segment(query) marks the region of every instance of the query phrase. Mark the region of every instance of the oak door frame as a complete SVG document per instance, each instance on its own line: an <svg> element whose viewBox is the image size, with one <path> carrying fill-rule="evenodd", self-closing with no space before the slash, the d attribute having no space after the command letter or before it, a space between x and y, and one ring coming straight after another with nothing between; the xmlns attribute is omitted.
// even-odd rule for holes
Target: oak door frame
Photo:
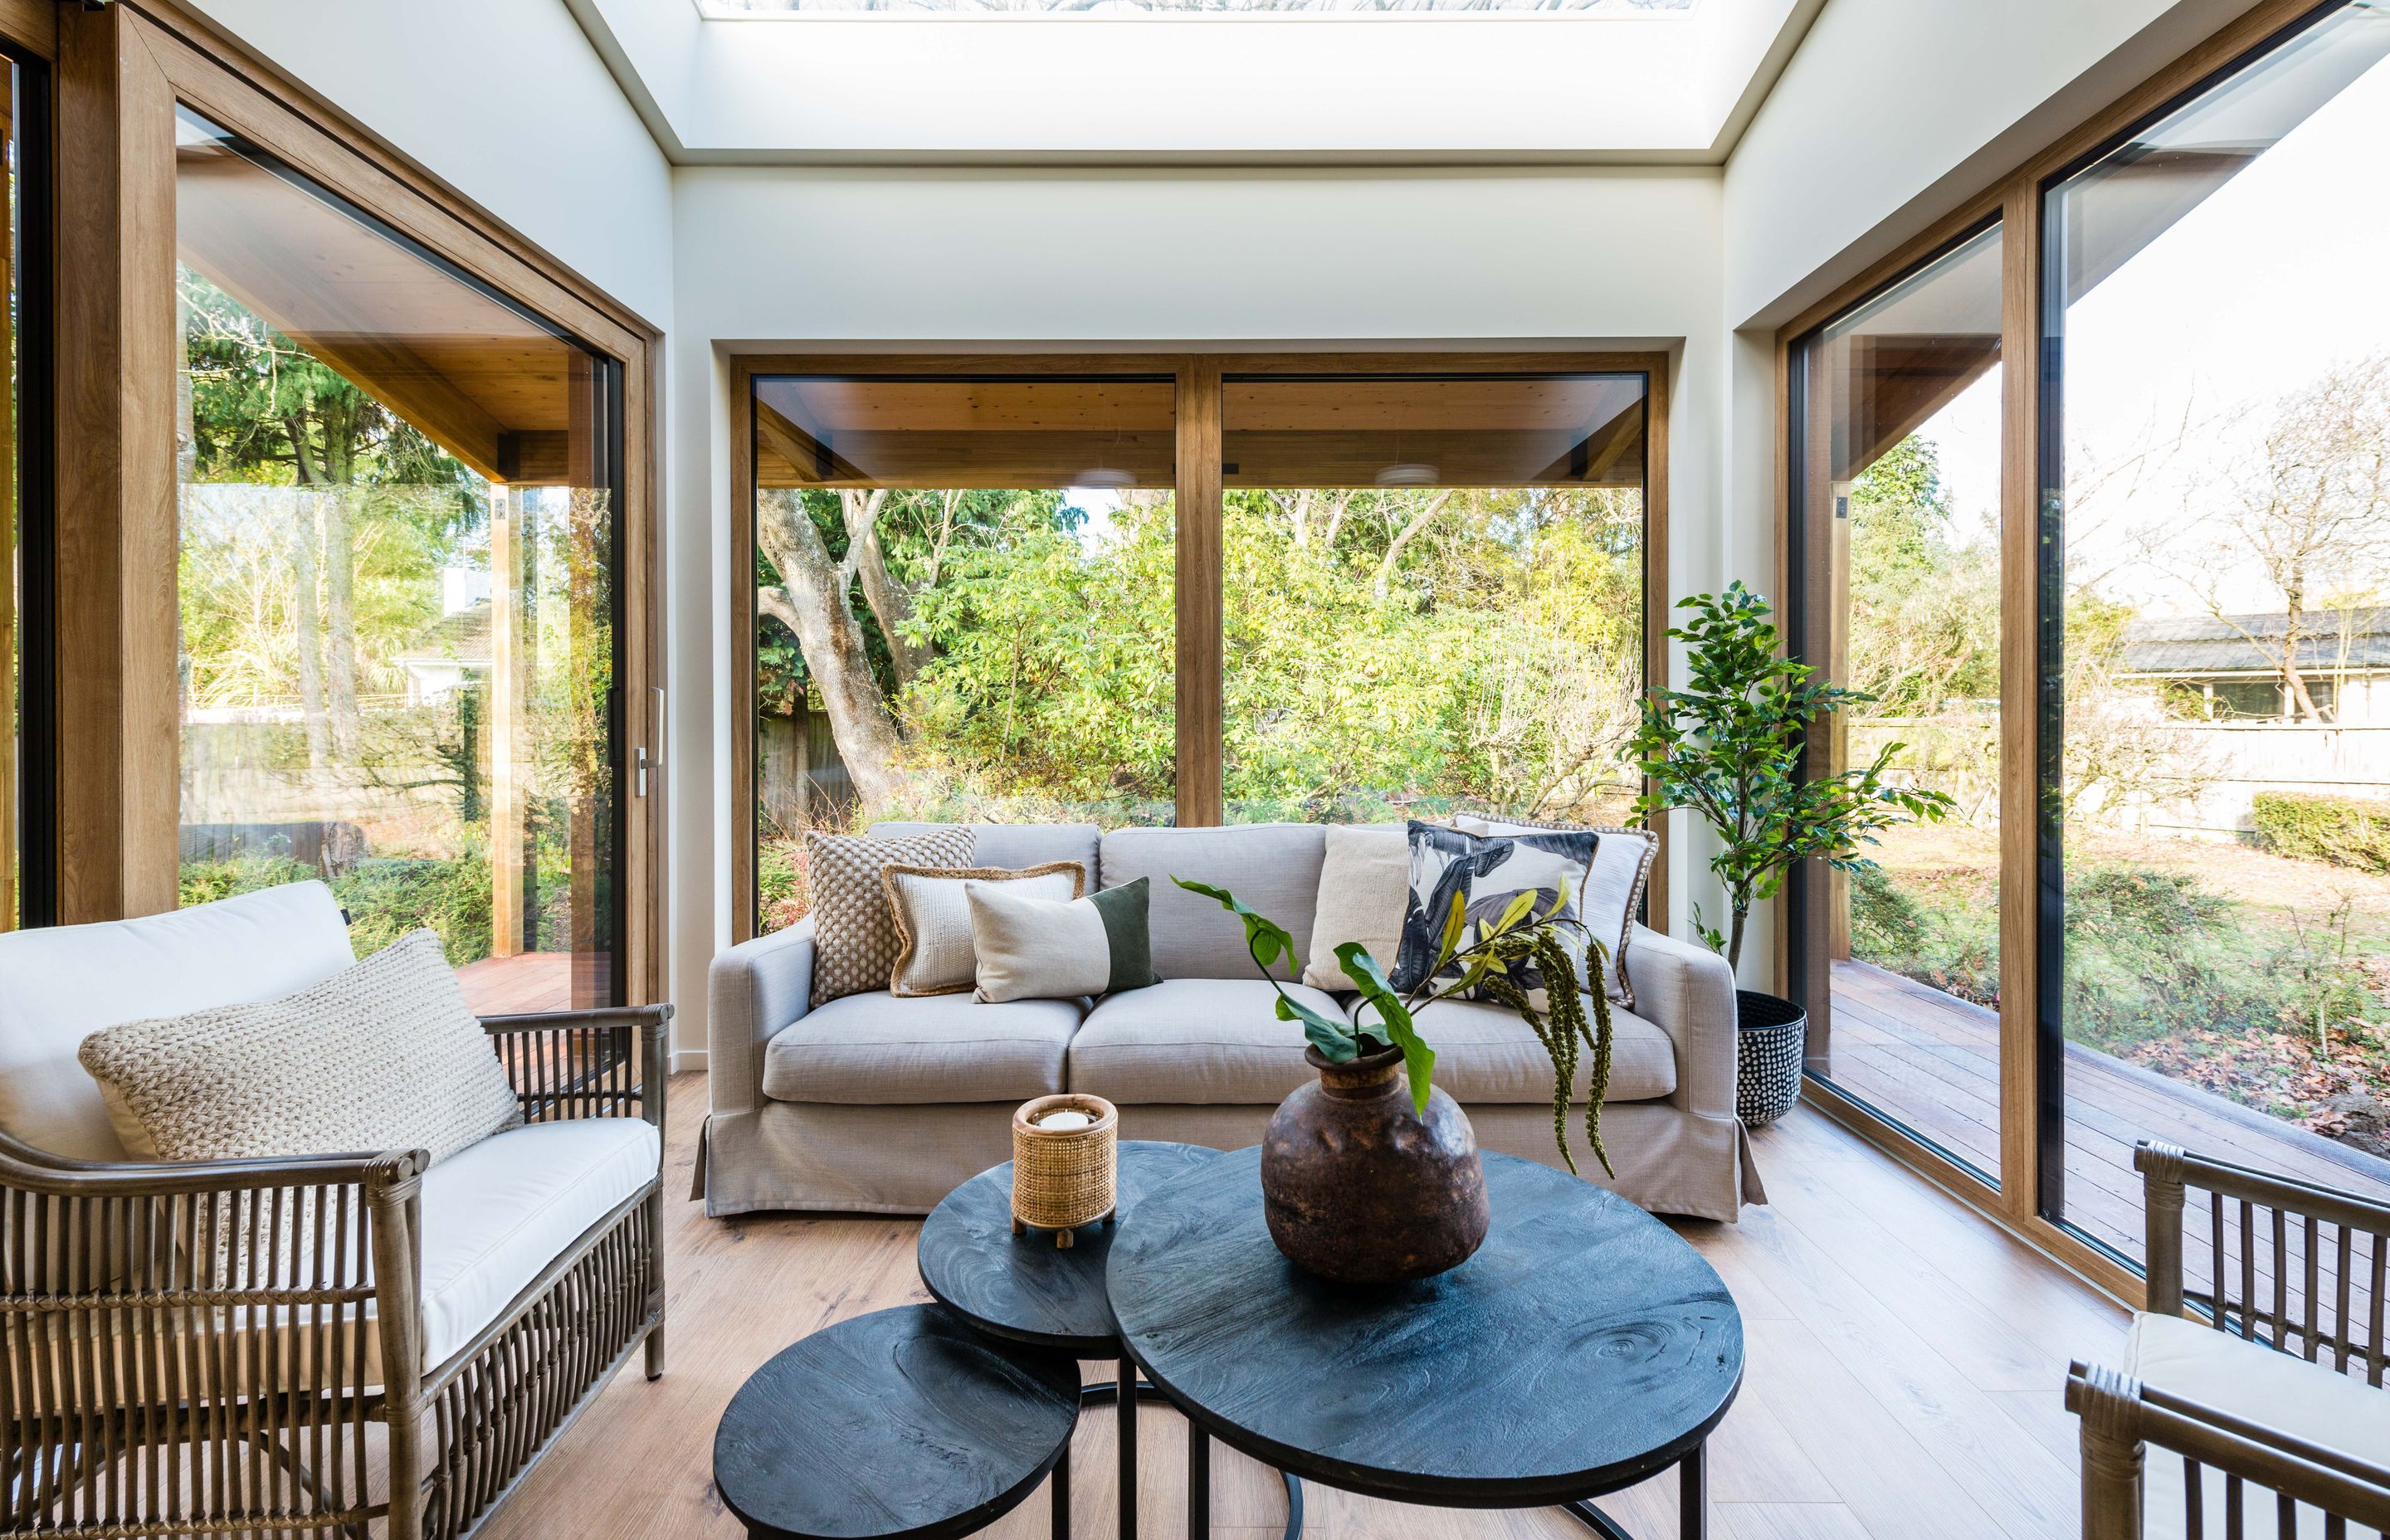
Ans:
<svg viewBox="0 0 2390 1540"><path fill-rule="evenodd" d="M177 521L173 430L179 340L174 330L174 108L182 103L248 140L620 366L621 400L618 725L614 746L623 926L615 956L626 999L662 999L663 782L655 777L640 796L639 752L660 759L662 668L657 533L661 335L643 320L311 90L173 0L122 0L96 10L57 6L61 169L84 172L59 218L58 397L65 446L59 464L59 746L78 770L61 792L62 920L109 919L173 908L180 808L173 580ZM103 564L96 579L66 571L94 552ZM95 458L109 474L95 490L89 471ZM0 0L0 27L21 2Z"/></svg>
<svg viewBox="0 0 2390 1540"><path fill-rule="evenodd" d="M1910 274L1996 218L2002 227L2000 576L2001 784L1999 790L2000 1055L2000 1182L1997 1190L1846 1097L1828 1091L1814 1100L1828 1115L2121 1302L2137 1308L2147 1299L2142 1273L2040 1211L2046 1164L2053 1149L2044 1111L2046 1081L2055 1067L2040 1006L2042 956L2039 855L2040 638L2044 617L2038 571L2040 514L2042 205L2047 186L2304 27L2342 7L2343 0L2262 0L2100 109L1777 329L1775 520L1780 592L1795 571L1792 520L1792 350L1827 323ZM1779 946L1779 990L1790 990L1790 946ZM1790 905L1779 906L1780 941L1789 935Z"/></svg>
<svg viewBox="0 0 2390 1540"><path fill-rule="evenodd" d="M1645 688L1665 687L1668 657L1668 415L1671 354L1655 351L1541 352L1407 350L1210 353L958 352L767 353L729 354L733 576L729 615L733 631L732 940L750 940L758 930L754 626L755 498L754 380L768 376L1119 376L1176 380L1176 822L1183 827L1216 826L1223 817L1222 433L1220 382L1227 376L1269 375L1639 374L1645 379L1645 452L1642 607ZM1646 893L1647 924L1667 930L1671 840L1665 816L1656 825L1657 848Z"/></svg>

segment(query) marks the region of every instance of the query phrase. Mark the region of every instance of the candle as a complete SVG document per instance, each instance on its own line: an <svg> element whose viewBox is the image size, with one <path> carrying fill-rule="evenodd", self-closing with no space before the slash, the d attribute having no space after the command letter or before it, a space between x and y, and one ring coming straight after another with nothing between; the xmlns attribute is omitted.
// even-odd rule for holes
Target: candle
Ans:
<svg viewBox="0 0 2390 1540"><path fill-rule="evenodd" d="M1044 1115L1038 1121L1037 1126L1043 1130L1056 1132L1081 1130L1092 1126L1095 1120L1086 1112L1073 1110L1059 1110Z"/></svg>

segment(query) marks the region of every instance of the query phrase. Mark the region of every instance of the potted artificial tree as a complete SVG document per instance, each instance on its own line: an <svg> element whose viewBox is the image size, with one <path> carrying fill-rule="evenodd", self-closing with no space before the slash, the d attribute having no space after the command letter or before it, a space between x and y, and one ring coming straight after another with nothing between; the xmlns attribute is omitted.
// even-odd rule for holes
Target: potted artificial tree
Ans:
<svg viewBox="0 0 2390 1540"><path fill-rule="evenodd" d="M1696 930L1706 944L1738 966L1748 918L1755 903L1778 895L1795 863L1812 856L1844 873L1874 866L1858 847L1875 842L1875 831L1908 820L1939 821L1956 805L1947 794L1895 783L1888 775L1904 744L1889 743L1866 766L1805 777L1800 762L1809 727L1848 704L1873 697L1816 679L1813 667L1784 658L1767 600L1737 582L1722 595L1696 595L1678 602L1694 618L1666 635L1688 645L1690 688L1651 690L1629 749L1649 781L1636 810L1646 818L1679 807L1693 809L1715 832L1722 847L1708 864L1725 889L1728 920L1724 931L1704 923L1699 905L1692 910ZM1781 1117L1797 1098L1806 1022L1802 1007L1780 996L1738 989L1741 1075L1737 1110L1753 1126Z"/></svg>

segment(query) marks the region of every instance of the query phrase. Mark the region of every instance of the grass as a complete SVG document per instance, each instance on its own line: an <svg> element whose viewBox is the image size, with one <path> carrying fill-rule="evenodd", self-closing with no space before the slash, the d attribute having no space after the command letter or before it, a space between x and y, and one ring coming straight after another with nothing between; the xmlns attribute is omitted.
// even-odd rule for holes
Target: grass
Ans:
<svg viewBox="0 0 2390 1540"><path fill-rule="evenodd" d="M2063 998L2068 1038L2335 1137L2390 1106L2390 879L2232 844L2075 836L2069 851ZM1998 1004L1996 841L1979 831L1910 828L1886 841L1880 870L1851 880L1853 956L1981 1005Z"/></svg>

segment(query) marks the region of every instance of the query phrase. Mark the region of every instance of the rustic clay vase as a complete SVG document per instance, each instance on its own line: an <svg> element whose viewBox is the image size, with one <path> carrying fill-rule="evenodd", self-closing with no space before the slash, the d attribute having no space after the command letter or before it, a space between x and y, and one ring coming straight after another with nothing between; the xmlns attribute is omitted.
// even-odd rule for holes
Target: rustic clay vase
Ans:
<svg viewBox="0 0 2390 1540"><path fill-rule="evenodd" d="M1273 1116L1263 1139L1260 1172L1267 1229L1279 1251L1296 1264L1322 1277L1344 1283L1386 1283L1430 1277L1458 1266L1479 1249L1489 1225L1488 1200L1473 1130L1458 1105L1440 1088L1432 1089L1424 1116L1416 1113L1398 1049L1387 1049L1338 1066L1309 1047L1304 1056L1319 1078L1289 1096Z"/></svg>

